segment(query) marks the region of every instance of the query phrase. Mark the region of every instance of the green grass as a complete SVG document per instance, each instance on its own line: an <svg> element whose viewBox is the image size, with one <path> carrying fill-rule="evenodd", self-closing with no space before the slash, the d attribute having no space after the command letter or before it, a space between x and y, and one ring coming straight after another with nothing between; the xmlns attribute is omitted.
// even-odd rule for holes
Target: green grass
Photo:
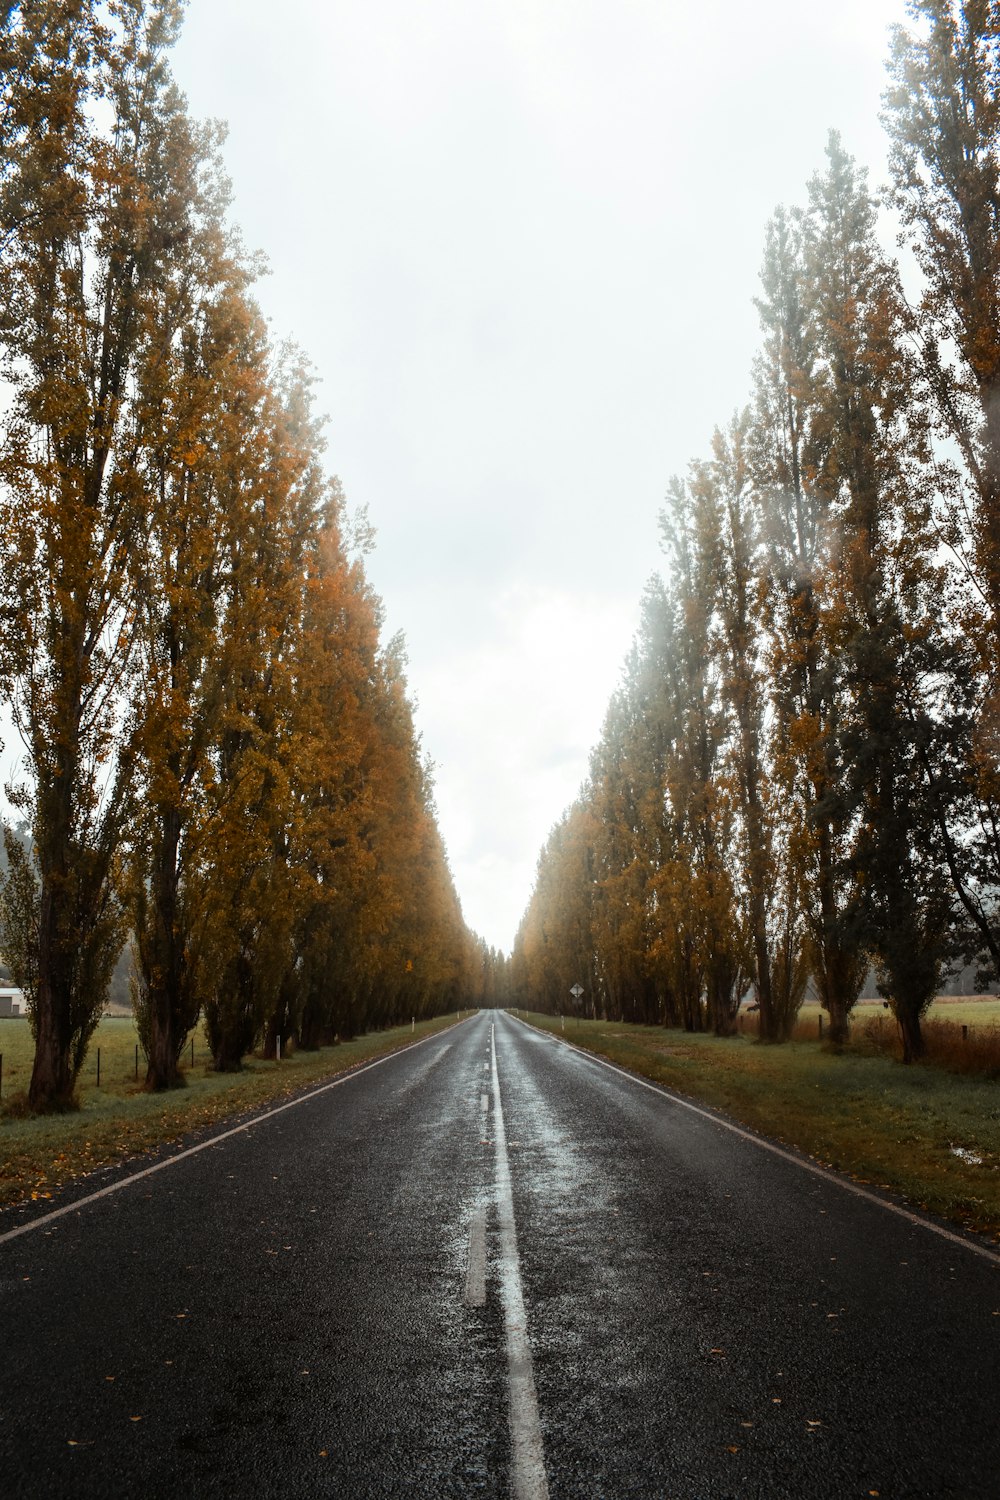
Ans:
<svg viewBox="0 0 1000 1500"><path fill-rule="evenodd" d="M203 1033L196 1034L194 1067L186 1050L185 1087L157 1095L143 1091L144 1063L140 1050L138 1082L135 1076L136 1032L131 1018L104 1018L99 1025L78 1083L80 1111L63 1115L26 1117L10 1104L27 1091L34 1049L27 1020L0 1019L0 1053L3 1057L2 1096L0 1103L0 1206L31 1198L49 1198L60 1186L87 1173L299 1091L456 1023L454 1014L420 1022L412 1032L409 1025L360 1037L316 1052L296 1052L279 1062L248 1058L240 1074L218 1074L208 1070L209 1052ZM101 1054L100 1088L96 1076L98 1046Z"/></svg>
<svg viewBox="0 0 1000 1500"><path fill-rule="evenodd" d="M919 1206L1000 1241L1000 1085L988 1078L955 1074L931 1065L905 1066L887 1055L848 1050L837 1056L811 1040L766 1047L747 1036L725 1039L630 1024L566 1019L564 1031L558 1018L528 1013L529 1021L687 1096L709 1104L775 1140L794 1147L861 1182L887 1188ZM956 1148L981 1159L977 1162L956 1153Z"/></svg>
<svg viewBox="0 0 1000 1500"><path fill-rule="evenodd" d="M962 997L939 999L933 1002L927 1013L927 1020L939 1020L952 1021L980 1026L994 1026L1000 1024L1000 997Z"/></svg>

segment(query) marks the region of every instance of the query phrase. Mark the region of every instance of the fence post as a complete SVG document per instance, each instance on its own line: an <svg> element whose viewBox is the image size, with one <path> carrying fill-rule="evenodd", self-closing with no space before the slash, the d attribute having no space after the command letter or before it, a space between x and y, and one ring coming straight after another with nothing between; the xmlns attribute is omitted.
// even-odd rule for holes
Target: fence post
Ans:
<svg viewBox="0 0 1000 1500"><path fill-rule="evenodd" d="M135 1078L137 1081L138 1075L138 1057L139 1047L137 1042L135 1048Z"/></svg>
<svg viewBox="0 0 1000 1500"><path fill-rule="evenodd" d="M823 1034L823 1017L820 1012L818 1019L818 1032L819 1040L822 1040Z"/></svg>
<svg viewBox="0 0 1000 1500"><path fill-rule="evenodd" d="M962 1024L962 1036L964 1042L968 1039L968 1033L969 1029L967 1024Z"/></svg>
<svg viewBox="0 0 1000 1500"><path fill-rule="evenodd" d="M96 1085L99 1089L100 1085L101 1059L101 1050L99 1046L97 1049L97 1066Z"/></svg>

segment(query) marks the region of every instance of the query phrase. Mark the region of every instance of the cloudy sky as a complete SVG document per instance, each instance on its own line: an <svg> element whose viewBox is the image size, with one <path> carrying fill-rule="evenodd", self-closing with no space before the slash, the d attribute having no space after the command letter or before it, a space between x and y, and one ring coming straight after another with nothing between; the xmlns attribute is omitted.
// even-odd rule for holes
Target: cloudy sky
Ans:
<svg viewBox="0 0 1000 1500"><path fill-rule="evenodd" d="M531 890L537 853L550 827L577 792L636 625L642 584L660 565L657 518L669 478L705 452L713 428L746 400L758 331L753 306L764 228L777 203L800 202L832 126L881 182L886 150L878 119L889 24L904 19L903 0L566 0L191 0L174 70L195 115L226 119L235 218L272 267L258 294L278 338L295 337L320 374L319 401L329 417L329 462L354 506L367 506L379 537L368 571L386 606L388 632L404 630L423 746L435 762L440 821L467 921L493 944L508 950Z"/></svg>

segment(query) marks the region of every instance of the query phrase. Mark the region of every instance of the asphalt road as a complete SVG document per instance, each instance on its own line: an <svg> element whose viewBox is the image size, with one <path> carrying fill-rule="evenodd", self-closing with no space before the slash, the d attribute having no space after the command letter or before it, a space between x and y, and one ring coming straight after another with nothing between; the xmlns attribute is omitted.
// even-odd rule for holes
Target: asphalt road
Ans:
<svg viewBox="0 0 1000 1500"><path fill-rule="evenodd" d="M1000 1262L858 1196L666 1096L496 1012L479 1016L129 1183L135 1164L107 1183L116 1190L24 1227L23 1213L0 1216L0 1496L190 1496L643 1497L660 1500L1000 1496Z"/></svg>

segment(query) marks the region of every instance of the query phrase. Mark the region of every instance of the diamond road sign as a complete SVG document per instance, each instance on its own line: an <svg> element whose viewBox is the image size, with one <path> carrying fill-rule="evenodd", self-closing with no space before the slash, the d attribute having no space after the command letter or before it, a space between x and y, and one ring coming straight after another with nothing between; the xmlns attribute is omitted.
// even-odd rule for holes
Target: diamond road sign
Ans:
<svg viewBox="0 0 1000 1500"><path fill-rule="evenodd" d="M578 983L571 987L570 993L577 999L584 993L583 987Z"/></svg>

